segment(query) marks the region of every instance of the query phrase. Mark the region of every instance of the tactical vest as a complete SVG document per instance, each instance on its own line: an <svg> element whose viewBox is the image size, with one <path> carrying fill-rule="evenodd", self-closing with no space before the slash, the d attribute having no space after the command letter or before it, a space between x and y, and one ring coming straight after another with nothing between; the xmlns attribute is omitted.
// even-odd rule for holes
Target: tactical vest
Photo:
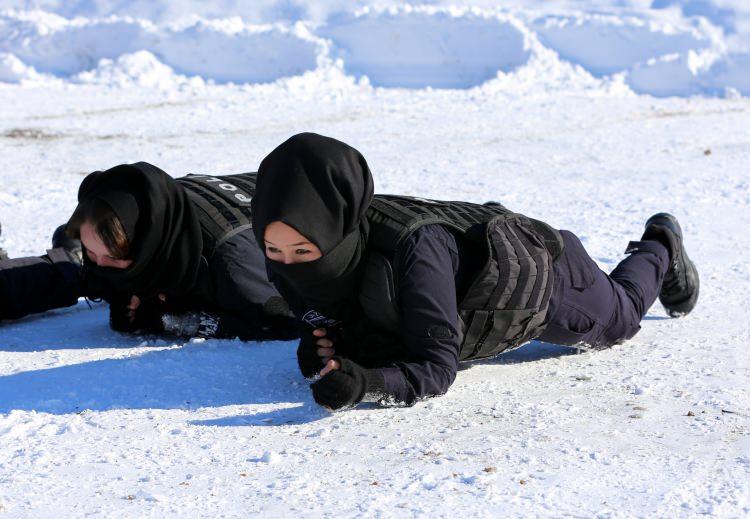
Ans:
<svg viewBox="0 0 750 519"><path fill-rule="evenodd" d="M243 173L233 175L217 176L190 174L184 177L176 179L186 190L190 199L196 208L202 231L204 244L203 249L203 254L207 259L211 257L218 246L234 235L248 228L252 228L251 201L255 193L257 173Z"/></svg>
<svg viewBox="0 0 750 519"><path fill-rule="evenodd" d="M473 269L467 288L458 302L460 338L460 360L470 360L493 356L519 346L540 335L543 330L553 286L552 263L562 253L563 243L559 232L543 222L514 213L499 204L481 205L464 202L437 201L390 195L376 195L367 213L370 224L369 250L359 298L364 315L379 329L388 334L396 334L401 329L397 282L392 265L405 238L424 225L439 224L453 232L463 250L477 254L477 268Z"/></svg>
<svg viewBox="0 0 750 519"><path fill-rule="evenodd" d="M206 264L218 247L234 235L252 227L251 202L256 190L257 173L243 173L239 174L217 176L190 174L176 180L184 187L196 209L202 231L203 245L202 255ZM261 301L264 317L264 326L277 327L270 337L297 337L300 331L288 319L291 315L288 305L273 289L274 294L265 301ZM258 257L248 257L249 267L261 271L262 275L252 277L259 284L253 298L261 298L260 294L267 294L271 283L266 280L263 249L258 247ZM213 289L205 289L207 293L213 293Z"/></svg>

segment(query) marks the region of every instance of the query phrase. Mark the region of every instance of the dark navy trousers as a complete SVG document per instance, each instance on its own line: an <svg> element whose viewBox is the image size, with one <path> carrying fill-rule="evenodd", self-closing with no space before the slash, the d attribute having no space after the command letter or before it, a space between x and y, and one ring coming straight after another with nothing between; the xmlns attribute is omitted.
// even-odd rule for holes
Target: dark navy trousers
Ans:
<svg viewBox="0 0 750 519"><path fill-rule="evenodd" d="M562 234L565 245L564 251L554 264L555 284L548 312L548 324L538 340L563 345L574 345L583 344L599 348L605 348L634 336L640 329L640 321L658 296L669 262L667 249L661 243L654 241L630 242L627 251L629 255L608 275L602 271L590 257L579 240L572 232L562 230Z"/></svg>

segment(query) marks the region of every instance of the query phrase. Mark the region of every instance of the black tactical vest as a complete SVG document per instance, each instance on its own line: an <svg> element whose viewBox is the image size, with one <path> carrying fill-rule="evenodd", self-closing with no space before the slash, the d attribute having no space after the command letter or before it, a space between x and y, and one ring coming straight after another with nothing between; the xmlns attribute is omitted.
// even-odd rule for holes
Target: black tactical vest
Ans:
<svg viewBox="0 0 750 519"><path fill-rule="evenodd" d="M251 200L255 193L257 173L244 173L232 175L217 176L190 174L184 177L176 179L186 190L197 211L202 231L204 243L203 252L204 257L208 259L212 256L216 248L232 236L244 230L252 227Z"/></svg>
<svg viewBox="0 0 750 519"><path fill-rule="evenodd" d="M499 204L481 205L464 202L437 201L390 195L376 195L367 214L370 225L369 250L359 298L363 313L381 332L397 335L401 328L398 304L398 287L392 264L405 238L423 225L439 224L447 228L464 244L462 251L473 251L478 260L466 290L458 302L459 328L462 332L459 360L470 360L493 356L521 345L540 335L543 329L553 285L552 263L562 251L563 243L559 232L543 222L512 212Z"/></svg>

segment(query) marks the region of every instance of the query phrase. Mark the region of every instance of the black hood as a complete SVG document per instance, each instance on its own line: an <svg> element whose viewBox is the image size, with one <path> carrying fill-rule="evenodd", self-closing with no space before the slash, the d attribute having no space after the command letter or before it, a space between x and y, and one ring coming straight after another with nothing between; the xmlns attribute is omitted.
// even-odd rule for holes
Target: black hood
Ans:
<svg viewBox="0 0 750 519"><path fill-rule="evenodd" d="M329 317L345 319L355 297L365 251L369 229L366 214L373 196L373 180L365 159L357 150L337 140L311 133L304 133L293 136L274 150L262 161L258 171L257 189L252 202L253 228L259 244L263 249L265 228L272 222L281 221L294 228L317 246L323 254L323 258L310 262L286 265L279 262L266 260L272 277L279 276L287 286L299 294L314 308Z"/></svg>
<svg viewBox="0 0 750 519"><path fill-rule="evenodd" d="M117 269L97 266L83 256L89 274L102 277L110 281L116 290L144 297L164 293L171 297L189 293L196 285L201 262L203 242L199 220L184 188L162 170L143 161L134 164L117 166L105 171L91 173L84 180L79 188L78 203L88 199L98 199L109 205L122 224L128 237L132 265L126 269Z"/></svg>

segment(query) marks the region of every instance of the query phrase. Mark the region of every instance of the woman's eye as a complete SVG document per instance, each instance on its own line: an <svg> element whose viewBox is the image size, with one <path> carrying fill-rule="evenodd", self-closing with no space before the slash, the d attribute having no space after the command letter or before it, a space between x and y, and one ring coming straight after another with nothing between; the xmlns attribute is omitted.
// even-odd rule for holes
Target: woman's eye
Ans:
<svg viewBox="0 0 750 519"><path fill-rule="evenodd" d="M96 257L90 250L86 249L86 251L88 258L92 261L96 261Z"/></svg>
<svg viewBox="0 0 750 519"><path fill-rule="evenodd" d="M282 252L277 248L269 246L268 246L267 247L266 249L268 253L274 253L274 254Z"/></svg>
<svg viewBox="0 0 750 519"><path fill-rule="evenodd" d="M297 249L295 252L295 254L299 255L303 255L311 253L310 252L310 251L306 249Z"/></svg>

